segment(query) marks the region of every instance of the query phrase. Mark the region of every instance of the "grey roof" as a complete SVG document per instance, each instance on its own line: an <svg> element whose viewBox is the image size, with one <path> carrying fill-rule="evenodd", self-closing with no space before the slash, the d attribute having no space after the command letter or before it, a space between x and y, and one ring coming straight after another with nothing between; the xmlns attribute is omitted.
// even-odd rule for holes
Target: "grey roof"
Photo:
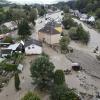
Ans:
<svg viewBox="0 0 100 100"><path fill-rule="evenodd" d="M11 54L12 50L10 49L1 49L1 54Z"/></svg>
<svg viewBox="0 0 100 100"><path fill-rule="evenodd" d="M39 41L34 39L30 39L26 41L25 42L24 46L26 47L31 45L34 44L42 47L42 43Z"/></svg>
<svg viewBox="0 0 100 100"><path fill-rule="evenodd" d="M56 34L60 34L60 32L55 29L53 28L55 27L44 27L38 31L41 32L48 34L53 34L51 35Z"/></svg>
<svg viewBox="0 0 100 100"><path fill-rule="evenodd" d="M52 27L50 26L55 27L61 27L61 24L58 23L54 21L50 22L49 22L44 26L47 27Z"/></svg>

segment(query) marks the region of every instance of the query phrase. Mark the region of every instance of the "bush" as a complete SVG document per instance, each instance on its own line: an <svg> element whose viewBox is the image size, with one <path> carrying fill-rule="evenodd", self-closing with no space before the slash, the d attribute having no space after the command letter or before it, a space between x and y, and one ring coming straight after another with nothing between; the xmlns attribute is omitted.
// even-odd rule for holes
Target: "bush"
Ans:
<svg viewBox="0 0 100 100"><path fill-rule="evenodd" d="M2 63L1 65L3 70L4 69L6 71L16 71L17 69L17 65L13 64Z"/></svg>
<svg viewBox="0 0 100 100"><path fill-rule="evenodd" d="M60 41L59 43L60 45L61 52L62 52L66 53L68 50L68 45L70 41L70 40L68 36L63 36Z"/></svg>
<svg viewBox="0 0 100 100"><path fill-rule="evenodd" d="M96 11L96 15L99 19L100 17L100 9L99 7Z"/></svg>
<svg viewBox="0 0 100 100"><path fill-rule="evenodd" d="M21 89L19 88L20 82L20 81L18 73L15 73L15 79L14 77L15 81L15 89L17 90Z"/></svg>
<svg viewBox="0 0 100 100"><path fill-rule="evenodd" d="M51 100L79 100L77 95L75 94L73 90L70 89L64 85L55 85L51 92Z"/></svg>
<svg viewBox="0 0 100 100"><path fill-rule="evenodd" d="M5 43L13 43L13 39L11 37L7 36L3 41Z"/></svg>
<svg viewBox="0 0 100 100"><path fill-rule="evenodd" d="M99 29L100 32L100 19L99 19L97 20L96 21L96 28Z"/></svg>
<svg viewBox="0 0 100 100"><path fill-rule="evenodd" d="M89 40L90 36L88 32L85 31L81 25L79 25L76 32L77 32L78 39L82 42L87 44Z"/></svg>
<svg viewBox="0 0 100 100"><path fill-rule="evenodd" d="M63 71L61 70L56 70L54 76L54 83L58 85L61 85L65 83L65 76Z"/></svg>
<svg viewBox="0 0 100 100"><path fill-rule="evenodd" d="M87 44L90 38L90 37L89 33L85 31L81 25L80 25L76 28L71 28L69 31L69 35L72 40L78 40L82 42L83 43Z"/></svg>
<svg viewBox="0 0 100 100"><path fill-rule="evenodd" d="M33 92L29 92L20 100L40 100L39 96L36 96L38 95L31 93Z"/></svg>
<svg viewBox="0 0 100 100"><path fill-rule="evenodd" d="M69 35L72 40L78 40L78 38L76 32L77 28L76 27L72 27L69 31Z"/></svg>

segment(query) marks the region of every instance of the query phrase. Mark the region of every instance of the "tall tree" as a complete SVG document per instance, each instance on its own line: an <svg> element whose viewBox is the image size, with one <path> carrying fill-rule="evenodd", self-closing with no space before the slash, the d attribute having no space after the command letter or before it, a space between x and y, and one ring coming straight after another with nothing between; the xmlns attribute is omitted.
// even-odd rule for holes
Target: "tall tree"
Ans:
<svg viewBox="0 0 100 100"><path fill-rule="evenodd" d="M18 73L15 73L15 89L17 90L21 89L19 88L20 84L20 81Z"/></svg>
<svg viewBox="0 0 100 100"><path fill-rule="evenodd" d="M28 20L23 19L18 25L18 35L21 36L22 39L27 39L31 34L30 27L27 21Z"/></svg>
<svg viewBox="0 0 100 100"><path fill-rule="evenodd" d="M65 83L65 76L63 71L61 70L56 70L54 76L54 83L58 85L61 85Z"/></svg>
<svg viewBox="0 0 100 100"><path fill-rule="evenodd" d="M68 45L70 41L68 37L69 36L63 36L60 41L60 48L62 53L66 53L68 50Z"/></svg>
<svg viewBox="0 0 100 100"><path fill-rule="evenodd" d="M33 64L32 62L31 69L31 75L35 83L42 89L49 86L49 84L50 86L53 79L53 72L55 67L54 66L49 60L47 57L43 56L42 56L38 58L37 58Z"/></svg>
<svg viewBox="0 0 100 100"><path fill-rule="evenodd" d="M37 18L37 13L36 9L32 9L29 16L30 23L31 21L33 25L35 25L35 21Z"/></svg>

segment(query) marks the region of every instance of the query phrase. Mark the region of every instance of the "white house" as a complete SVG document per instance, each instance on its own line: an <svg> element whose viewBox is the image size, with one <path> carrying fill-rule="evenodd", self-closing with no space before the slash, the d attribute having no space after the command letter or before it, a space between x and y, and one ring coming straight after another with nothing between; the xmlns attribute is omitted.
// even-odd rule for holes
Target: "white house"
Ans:
<svg viewBox="0 0 100 100"><path fill-rule="evenodd" d="M88 22L95 22L95 18L96 17L92 16L88 19Z"/></svg>
<svg viewBox="0 0 100 100"><path fill-rule="evenodd" d="M27 41L26 41L24 45L25 49L25 51L26 55L39 54L43 53L42 52L42 43L41 42L36 40L31 39Z"/></svg>
<svg viewBox="0 0 100 100"><path fill-rule="evenodd" d="M87 14L81 14L80 20L83 21L85 21L85 23L88 19L87 20L88 16Z"/></svg>

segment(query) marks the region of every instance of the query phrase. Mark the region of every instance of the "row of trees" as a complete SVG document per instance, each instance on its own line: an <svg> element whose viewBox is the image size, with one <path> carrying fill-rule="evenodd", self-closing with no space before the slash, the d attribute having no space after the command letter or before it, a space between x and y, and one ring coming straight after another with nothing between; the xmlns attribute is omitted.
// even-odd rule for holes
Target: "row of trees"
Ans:
<svg viewBox="0 0 100 100"><path fill-rule="evenodd" d="M43 91L45 89L49 91L50 97L51 100L78 100L78 96L75 94L73 90L69 89L65 83L65 76L63 71L62 70L58 70L54 71L55 65L54 67L53 63L50 62L49 59L48 55L47 55L43 53L43 54L32 63L31 67L30 71L31 69L31 76L33 80L34 84L36 84L39 88L40 89ZM35 93L29 92L21 99L24 100L40 100L39 96L35 95L33 94Z"/></svg>

